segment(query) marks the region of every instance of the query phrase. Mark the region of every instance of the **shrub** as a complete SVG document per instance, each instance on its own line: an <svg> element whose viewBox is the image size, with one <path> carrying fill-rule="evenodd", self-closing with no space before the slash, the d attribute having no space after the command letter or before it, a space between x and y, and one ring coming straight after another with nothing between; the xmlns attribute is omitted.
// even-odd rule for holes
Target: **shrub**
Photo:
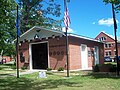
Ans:
<svg viewBox="0 0 120 90"><path fill-rule="evenodd" d="M116 72L117 68L115 65L112 65L109 69L110 72Z"/></svg>
<svg viewBox="0 0 120 90"><path fill-rule="evenodd" d="M94 66L93 67L93 72L99 72L100 70L99 69L99 65L98 64Z"/></svg>
<svg viewBox="0 0 120 90"><path fill-rule="evenodd" d="M27 69L27 66L22 66L21 69L23 70Z"/></svg>
<svg viewBox="0 0 120 90"><path fill-rule="evenodd" d="M53 69L51 68L47 68L47 71L51 71Z"/></svg>
<svg viewBox="0 0 120 90"><path fill-rule="evenodd" d="M101 65L97 65L93 66L93 71L96 72L115 72L116 70L116 65L110 64L103 64Z"/></svg>
<svg viewBox="0 0 120 90"><path fill-rule="evenodd" d="M58 70L59 71L64 71L64 68L63 67L59 67Z"/></svg>

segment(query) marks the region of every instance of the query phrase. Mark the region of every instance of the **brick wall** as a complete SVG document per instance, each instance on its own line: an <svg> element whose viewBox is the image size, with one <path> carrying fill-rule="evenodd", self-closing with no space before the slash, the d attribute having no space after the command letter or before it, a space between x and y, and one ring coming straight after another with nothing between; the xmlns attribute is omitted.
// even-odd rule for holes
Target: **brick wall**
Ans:
<svg viewBox="0 0 120 90"><path fill-rule="evenodd" d="M20 68L25 65L26 66L27 65L29 69L29 42L27 41L23 42L25 43L21 43L21 45L19 47L19 68ZM23 53L24 61L21 60L20 55L22 53Z"/></svg>
<svg viewBox="0 0 120 90"><path fill-rule="evenodd" d="M24 62L20 62L20 67L24 66L22 65L28 65L28 67L30 63L29 56L29 43L33 43L38 42L48 41L48 54L49 58L48 63L48 67L52 67L50 68L58 70L57 69L60 67L64 67L66 70L66 39L63 35L63 37L58 37L45 39L39 40L32 40L29 42L25 41L27 42L22 43L19 49L19 55L22 51L24 58L25 56L25 60ZM69 66L70 70L81 69L81 52L80 48L81 44L86 44L88 48L87 47L88 51L93 51L94 47L94 46L98 46L99 48L100 58L99 56L100 60L100 63L103 63L103 55L104 57L103 48L103 44L101 43L91 41L78 38L73 37L69 37ZM88 67L92 67L94 60L93 55L92 57L92 52L89 58L88 56Z"/></svg>
<svg viewBox="0 0 120 90"><path fill-rule="evenodd" d="M94 46L98 46L99 50L99 56L100 64L103 64L104 62L104 49L103 51L104 48L103 43L100 43L88 40L77 38L73 37L69 37L69 48L70 52L69 50L70 54L70 69L82 69L81 58L81 44L83 44L87 45L87 52L89 51L90 51L90 55L88 57L88 53L87 53L88 59L88 67L92 67L94 64L94 58L92 53L94 50Z"/></svg>
<svg viewBox="0 0 120 90"><path fill-rule="evenodd" d="M48 42L49 40L49 58L50 66L52 69L56 69L56 71L59 67L63 67L66 68L66 50L65 41L65 37L57 37L53 39L49 39Z"/></svg>

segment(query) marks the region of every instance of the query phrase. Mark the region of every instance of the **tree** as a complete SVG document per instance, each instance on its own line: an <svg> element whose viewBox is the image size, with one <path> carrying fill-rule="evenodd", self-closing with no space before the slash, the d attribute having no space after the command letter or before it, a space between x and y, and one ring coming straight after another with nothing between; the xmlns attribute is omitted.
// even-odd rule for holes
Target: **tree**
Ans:
<svg viewBox="0 0 120 90"><path fill-rule="evenodd" d="M14 30L15 26L15 15L13 11L16 9L14 8L16 4L14 0L0 0L0 7L1 5L0 14L0 54L3 50L3 56L5 54L10 55L11 51L13 53L15 51L14 47L11 43L13 39L14 37L15 39L15 28Z"/></svg>
<svg viewBox="0 0 120 90"><path fill-rule="evenodd" d="M1 5L0 14L0 54L3 50L3 55L9 55L15 54L15 45L12 44L12 42L16 37L16 31L17 31L15 26L16 16L17 3L14 1L18 1L19 7L20 25L21 33L23 33L29 29L30 28L34 26L39 26L51 28L61 28L61 24L63 21L63 20L59 18L61 14L60 9L61 11L61 5L57 3L57 0L0 0L0 7ZM54 18L56 19L53 19Z"/></svg>
<svg viewBox="0 0 120 90"><path fill-rule="evenodd" d="M21 33L23 33L29 29L34 26L40 26L45 27L52 28L53 26L59 28L61 27L62 19L58 19L58 20L53 19L53 17L57 18L59 17L61 13L60 14L61 7L59 6L62 6L55 1L57 0L47 0L49 1L45 0L19 0L19 6L23 9L20 9L20 14L21 26L20 24Z"/></svg>
<svg viewBox="0 0 120 90"><path fill-rule="evenodd" d="M115 8L116 12L119 12L120 10L120 0L103 0L103 2L107 3L105 4L111 3L115 4Z"/></svg>

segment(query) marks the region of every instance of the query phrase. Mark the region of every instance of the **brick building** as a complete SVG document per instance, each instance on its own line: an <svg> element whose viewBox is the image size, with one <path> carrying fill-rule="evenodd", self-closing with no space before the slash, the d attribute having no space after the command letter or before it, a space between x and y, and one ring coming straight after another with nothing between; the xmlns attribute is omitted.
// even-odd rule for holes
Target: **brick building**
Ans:
<svg viewBox="0 0 120 90"><path fill-rule="evenodd" d="M19 64L20 68L25 65L31 70L39 69L43 69L52 68L53 70L57 70L59 67L63 67L66 68L66 38L63 32L60 31L50 30L43 28L35 26L23 34L21 36L19 40L20 44L19 45ZM69 51L68 55L69 59L69 69L72 70L88 69L92 68L93 65L98 64L103 64L104 62L104 56L103 43L100 42L94 39L92 39L85 37L72 34L68 34L68 47Z"/></svg>
<svg viewBox="0 0 120 90"><path fill-rule="evenodd" d="M95 39L100 40L98 41L104 42L104 55L105 57L109 57L113 59L114 61L116 54L115 56L116 52L115 46L115 42L114 38L104 32L100 32L96 37ZM117 47L118 45L118 56L120 56L120 43L119 41Z"/></svg>

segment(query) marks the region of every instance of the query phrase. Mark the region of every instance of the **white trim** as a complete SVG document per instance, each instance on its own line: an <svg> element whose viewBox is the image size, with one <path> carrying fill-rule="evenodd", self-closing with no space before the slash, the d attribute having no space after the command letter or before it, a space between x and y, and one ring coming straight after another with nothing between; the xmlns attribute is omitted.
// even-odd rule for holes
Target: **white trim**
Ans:
<svg viewBox="0 0 120 90"><path fill-rule="evenodd" d="M94 63L95 65L100 63L99 56L99 50L98 46L94 46L94 57L95 59ZM95 52L95 48L97 48L96 50L96 54Z"/></svg>
<svg viewBox="0 0 120 90"><path fill-rule="evenodd" d="M32 44L30 42L29 47L29 60L30 58L29 63L30 70L34 70L32 68L32 52L31 54L32 51L31 46Z"/></svg>
<svg viewBox="0 0 120 90"><path fill-rule="evenodd" d="M31 28L27 31L21 35L20 34L20 38L21 38L30 32L32 32L34 30L43 30L55 33L62 35L60 36L65 35L64 32L57 30L49 29L37 26L35 26ZM17 39L14 39L16 40L13 40L14 43Z"/></svg>
<svg viewBox="0 0 120 90"><path fill-rule="evenodd" d="M86 36L81 36L73 34L68 34L68 36L71 36L84 39L93 41L103 43L98 40L92 38L84 37Z"/></svg>
<svg viewBox="0 0 120 90"><path fill-rule="evenodd" d="M49 55L49 42L47 42L47 46L48 52L48 68L50 68L50 64Z"/></svg>
<svg viewBox="0 0 120 90"><path fill-rule="evenodd" d="M104 50L105 52L108 51L113 51L111 50Z"/></svg>
<svg viewBox="0 0 120 90"><path fill-rule="evenodd" d="M105 42L105 44L115 44L114 40L113 42Z"/></svg>
<svg viewBox="0 0 120 90"><path fill-rule="evenodd" d="M30 70L33 70L32 59L32 50L31 46L34 44L47 43L48 56L48 68L50 66L49 55L49 48L48 44L49 46L48 41L44 41L42 42L30 43L29 46L29 58L30 58L29 62L30 66Z"/></svg>
<svg viewBox="0 0 120 90"><path fill-rule="evenodd" d="M63 32L57 30L53 30L44 28L37 26L35 26L33 27L24 33L19 37L21 37L25 35L30 32L30 31L36 29L34 30L41 29L39 30L44 30L57 33L64 34Z"/></svg>

